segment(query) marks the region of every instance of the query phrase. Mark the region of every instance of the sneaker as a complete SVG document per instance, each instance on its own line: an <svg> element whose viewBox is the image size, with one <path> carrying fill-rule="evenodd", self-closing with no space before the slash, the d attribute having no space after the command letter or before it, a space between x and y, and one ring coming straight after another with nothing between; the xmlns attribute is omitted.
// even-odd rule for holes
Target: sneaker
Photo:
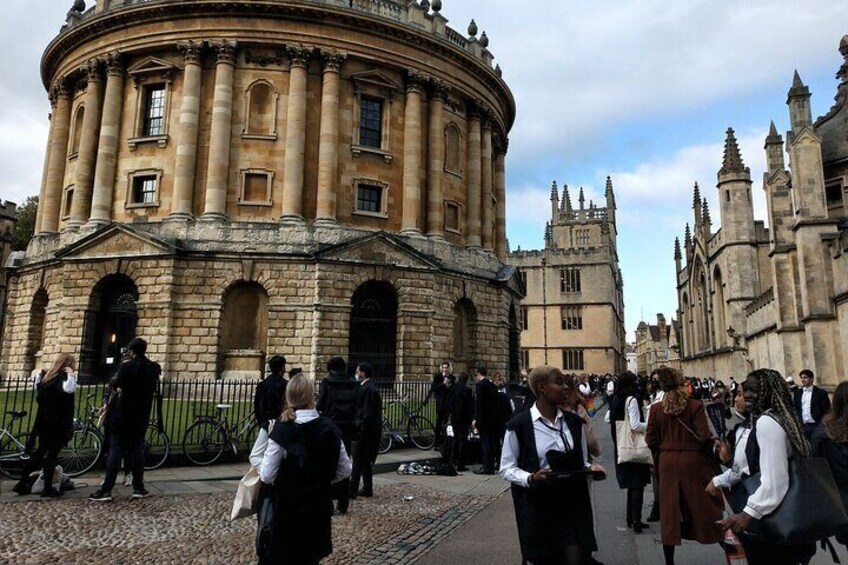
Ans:
<svg viewBox="0 0 848 565"><path fill-rule="evenodd" d="M93 493L88 498L93 501L104 502L110 502L113 500L112 496L110 492L103 492L100 488Z"/></svg>
<svg viewBox="0 0 848 565"><path fill-rule="evenodd" d="M16 493L21 496L31 494L31 490L29 486L25 484L19 482L14 486L12 490Z"/></svg>
<svg viewBox="0 0 848 565"><path fill-rule="evenodd" d="M358 496L369 498L373 497L373 491L369 490L362 489L358 492Z"/></svg>
<svg viewBox="0 0 848 565"><path fill-rule="evenodd" d="M132 494L132 498L135 499L141 499L150 496L150 494L147 490L142 488L143 489L134 489Z"/></svg>

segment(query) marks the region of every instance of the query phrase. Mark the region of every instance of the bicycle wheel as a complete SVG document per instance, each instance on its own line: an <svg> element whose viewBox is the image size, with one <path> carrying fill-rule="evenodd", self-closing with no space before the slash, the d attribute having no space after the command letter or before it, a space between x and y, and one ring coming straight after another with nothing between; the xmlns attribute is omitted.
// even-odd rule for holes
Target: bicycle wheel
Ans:
<svg viewBox="0 0 848 565"><path fill-rule="evenodd" d="M197 421L186 430L182 445L184 455L191 463L201 466L209 465L217 461L223 453L226 443L226 436L223 428L219 427L216 421L211 419L203 419Z"/></svg>
<svg viewBox="0 0 848 565"><path fill-rule="evenodd" d="M421 416L411 416L408 422L407 429L407 435L410 441L420 450L429 450L433 448L435 444L435 429L433 424L428 418Z"/></svg>
<svg viewBox="0 0 848 565"><path fill-rule="evenodd" d="M387 453L392 448L393 440L390 426L388 421L384 419L383 423L380 442L378 450L378 453L381 454Z"/></svg>
<svg viewBox="0 0 848 565"><path fill-rule="evenodd" d="M170 448L170 440L165 432L159 430L158 425L150 424L147 429L144 445L144 470L151 470L157 469L163 465L169 456Z"/></svg>
<svg viewBox="0 0 848 565"><path fill-rule="evenodd" d="M10 436L3 434L0 438L0 474L12 479L19 480L21 476L25 462L20 456L22 451L16 442L14 442Z"/></svg>
<svg viewBox="0 0 848 565"><path fill-rule="evenodd" d="M74 431L72 439L58 454L58 463L62 468L64 473L72 477L77 477L91 470L98 462L101 456L103 441L100 433L91 428L84 428Z"/></svg>

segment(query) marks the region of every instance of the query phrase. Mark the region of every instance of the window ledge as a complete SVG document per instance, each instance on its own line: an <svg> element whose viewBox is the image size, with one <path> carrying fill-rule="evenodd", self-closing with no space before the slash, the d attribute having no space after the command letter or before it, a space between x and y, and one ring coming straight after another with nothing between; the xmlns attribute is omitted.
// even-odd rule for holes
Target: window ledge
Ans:
<svg viewBox="0 0 848 565"><path fill-rule="evenodd" d="M458 235L462 235L462 231L458 229L456 229L445 227L444 230L446 232Z"/></svg>
<svg viewBox="0 0 848 565"><path fill-rule="evenodd" d="M156 143L160 149L167 147L169 140L169 136L167 135L134 137L127 140L130 151L135 151L140 144L149 144Z"/></svg>
<svg viewBox="0 0 848 565"><path fill-rule="evenodd" d="M241 134L241 139L255 140L275 141L279 138L276 133L272 134L263 134L247 133L245 132Z"/></svg>
<svg viewBox="0 0 848 565"><path fill-rule="evenodd" d="M459 171L455 171L451 170L446 167L445 166L444 172L449 175L461 179L463 178L463 172Z"/></svg>
<svg viewBox="0 0 848 565"><path fill-rule="evenodd" d="M351 148L352 155L357 158L359 157L364 153L382 156L386 163L391 163L394 158L392 154L382 149L371 147L353 144Z"/></svg>
<svg viewBox="0 0 848 565"><path fill-rule="evenodd" d="M364 216L368 217L384 219L388 219L388 213L376 212L371 212L359 210L354 210L352 215Z"/></svg>
<svg viewBox="0 0 848 565"><path fill-rule="evenodd" d="M273 200L261 201L241 201L241 199L238 203L239 206L263 207L273 207Z"/></svg>
<svg viewBox="0 0 848 565"><path fill-rule="evenodd" d="M151 203L126 203L126 209L130 210L131 209L155 208L157 208L160 206L159 200Z"/></svg>
<svg viewBox="0 0 848 565"><path fill-rule="evenodd" d="M78 158L78 152L79 151L68 154L67 158L69 162Z"/></svg>

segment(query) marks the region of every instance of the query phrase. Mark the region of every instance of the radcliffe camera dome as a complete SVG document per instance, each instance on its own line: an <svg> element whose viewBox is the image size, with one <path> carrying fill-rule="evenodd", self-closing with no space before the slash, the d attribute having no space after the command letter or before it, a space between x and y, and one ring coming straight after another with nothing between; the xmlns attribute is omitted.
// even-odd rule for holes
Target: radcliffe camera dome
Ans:
<svg viewBox="0 0 848 565"><path fill-rule="evenodd" d="M410 378L450 357L458 369L479 361L505 374L518 367L517 331L520 287L513 269L507 267L505 159L516 109L513 97L495 64L487 38L469 37L449 27L440 2L393 0L100 0L94 5L77 0L41 60L41 75L53 109L35 238L20 263L27 277L12 278L9 311L15 329L0 365L8 374L25 375L46 356L68 347L79 355L82 378L101 381L114 371L122 349L135 334L150 338L152 355L174 376L259 377L268 353L280 353L315 376L329 357L349 354L351 362L369 361L381 379ZM59 324L54 313L79 310L82 299L85 319Z"/></svg>

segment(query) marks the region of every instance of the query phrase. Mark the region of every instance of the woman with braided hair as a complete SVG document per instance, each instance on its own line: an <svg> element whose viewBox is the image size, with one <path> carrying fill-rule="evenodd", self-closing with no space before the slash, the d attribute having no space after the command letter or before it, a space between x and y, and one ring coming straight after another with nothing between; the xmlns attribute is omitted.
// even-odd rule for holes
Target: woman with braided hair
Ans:
<svg viewBox="0 0 848 565"><path fill-rule="evenodd" d="M772 513L779 507L789 488L789 459L794 455L805 457L810 456L810 448L794 409L792 398L786 381L779 372L769 369L759 369L750 373L743 384L745 404L751 416L753 423L745 451L747 466L751 475L760 473L761 485L748 499L743 511L722 521L721 526L739 534L749 565L798 565L807 562L815 552L815 544L791 545L782 545L772 542L758 541L744 533L754 520L759 520Z"/></svg>

